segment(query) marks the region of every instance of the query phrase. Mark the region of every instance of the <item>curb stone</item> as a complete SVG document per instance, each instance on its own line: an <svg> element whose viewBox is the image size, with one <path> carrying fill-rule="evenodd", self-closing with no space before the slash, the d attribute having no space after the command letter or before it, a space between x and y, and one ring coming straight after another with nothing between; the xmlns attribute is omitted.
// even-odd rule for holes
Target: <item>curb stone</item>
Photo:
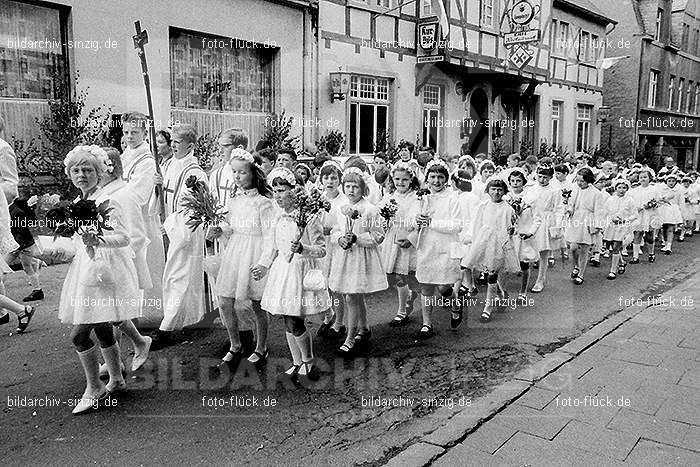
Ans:
<svg viewBox="0 0 700 467"><path fill-rule="evenodd" d="M516 374L512 380L498 386L487 395L475 401L473 405L459 412L444 425L422 438L419 443L415 444L388 461L385 466L425 466L446 452L444 448L452 447L465 439L467 435L500 412L528 391L536 383L579 355L627 322L634 322L634 318L651 307L633 305L610 315L581 335L554 352ZM681 284L665 292L667 293ZM687 279L693 278L691 274Z"/></svg>

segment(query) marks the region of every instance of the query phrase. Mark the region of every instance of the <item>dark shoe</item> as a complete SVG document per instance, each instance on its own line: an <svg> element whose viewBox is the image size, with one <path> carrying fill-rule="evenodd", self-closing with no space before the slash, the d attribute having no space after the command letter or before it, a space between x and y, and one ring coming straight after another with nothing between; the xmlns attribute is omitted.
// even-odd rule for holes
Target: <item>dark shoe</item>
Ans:
<svg viewBox="0 0 700 467"><path fill-rule="evenodd" d="M321 377L320 372L317 367L310 362L302 362L301 366L297 372L296 378L299 383L303 386L307 386L311 383L318 381ZM302 369L307 373L305 374L299 374Z"/></svg>
<svg viewBox="0 0 700 467"><path fill-rule="evenodd" d="M277 381L285 383L286 382L292 383L296 381L299 369L300 369L300 365L294 365L286 371L282 373L277 376Z"/></svg>
<svg viewBox="0 0 700 467"><path fill-rule="evenodd" d="M361 351L363 352L368 350L371 336L371 331L367 330L366 332L362 333L358 333L354 338L354 347L357 351Z"/></svg>
<svg viewBox="0 0 700 467"><path fill-rule="evenodd" d="M153 336L150 351L156 351L175 344L175 342L172 338L172 331L163 331L159 329Z"/></svg>
<svg viewBox="0 0 700 467"><path fill-rule="evenodd" d="M533 266L534 269L538 269L539 267L539 261L535 261L537 262L534 262L532 266Z"/></svg>
<svg viewBox="0 0 700 467"><path fill-rule="evenodd" d="M267 362L269 355L269 350L265 350L263 353L257 352L259 351L254 351L247 359L248 362L255 366L256 369L259 369L264 366Z"/></svg>
<svg viewBox="0 0 700 467"><path fill-rule="evenodd" d="M570 276L573 280L574 279L577 277L578 277L579 271L580 273L579 268L574 267L572 271Z"/></svg>
<svg viewBox="0 0 700 467"><path fill-rule="evenodd" d="M43 300L44 298L44 293L42 289L35 289L27 296L23 298L23 302L27 302L34 301Z"/></svg>
<svg viewBox="0 0 700 467"><path fill-rule="evenodd" d="M676 240L679 242L683 242L686 240L682 237L680 237Z"/></svg>
<svg viewBox="0 0 700 467"><path fill-rule="evenodd" d="M639 264L640 261L639 258L633 258L628 262L631 264Z"/></svg>
<svg viewBox="0 0 700 467"><path fill-rule="evenodd" d="M417 332L415 337L418 341L425 340L432 338L435 334L433 330L432 326L424 325L422 325L421 329Z"/></svg>
<svg viewBox="0 0 700 467"><path fill-rule="evenodd" d="M399 327L405 325L409 320L409 319L408 315L399 315L397 314L392 320L389 324L390 327Z"/></svg>
<svg viewBox="0 0 700 467"><path fill-rule="evenodd" d="M441 294L443 298L451 298L453 295L453 288L454 287L450 286Z"/></svg>
<svg viewBox="0 0 700 467"><path fill-rule="evenodd" d="M345 344L342 344L336 351L337 355L347 359L352 359L355 355L355 351L353 347L349 347Z"/></svg>
<svg viewBox="0 0 700 467"><path fill-rule="evenodd" d="M227 366L231 373L235 373L240 363L243 358L242 348L236 351L229 350L218 365L219 368L222 368L223 366Z"/></svg>
<svg viewBox="0 0 700 467"><path fill-rule="evenodd" d="M468 295L469 297L473 297L477 295L478 295L479 291L477 287L476 286L469 290Z"/></svg>
<svg viewBox="0 0 700 467"><path fill-rule="evenodd" d="M330 339L339 339L344 338L347 332L347 330L345 326L341 326L339 330L335 330L333 327L329 328L327 338Z"/></svg>
<svg viewBox="0 0 700 467"><path fill-rule="evenodd" d="M551 269L552 268L555 266L555 259L553 257L549 257L551 258L548 258L548 265Z"/></svg>
<svg viewBox="0 0 700 467"><path fill-rule="evenodd" d="M322 323L317 332L317 336L320 337L329 337L328 331L329 331L334 323L334 319L333 319L328 323Z"/></svg>
<svg viewBox="0 0 700 467"><path fill-rule="evenodd" d="M256 344L255 335L254 331L250 330L244 331L239 331L239 336L241 344L241 351L243 358L248 358L253 353L256 348Z"/></svg>
<svg viewBox="0 0 700 467"><path fill-rule="evenodd" d="M17 333L24 333L30 322L35 312L35 308L31 306L25 306L24 312L20 315L18 315L18 326L16 330Z"/></svg>
<svg viewBox="0 0 700 467"><path fill-rule="evenodd" d="M8 324L10 320L9 313L6 313L4 316L0 317L0 325Z"/></svg>
<svg viewBox="0 0 700 467"><path fill-rule="evenodd" d="M650 254L648 258L648 262L650 263L654 263L655 261L655 254Z"/></svg>
<svg viewBox="0 0 700 467"><path fill-rule="evenodd" d="M666 254L667 256L672 254L672 251L670 250L665 250L664 252L665 256Z"/></svg>
<svg viewBox="0 0 700 467"><path fill-rule="evenodd" d="M615 280L617 276L616 275L614 272L610 272L607 276L607 279L610 280Z"/></svg>
<svg viewBox="0 0 700 467"><path fill-rule="evenodd" d="M578 285L582 285L584 283L584 279L582 277L578 276L573 280L574 284Z"/></svg>
<svg viewBox="0 0 700 467"><path fill-rule="evenodd" d="M590 261L590 265L593 267L600 267L601 262L600 261L600 260L593 258L591 258Z"/></svg>
<svg viewBox="0 0 700 467"><path fill-rule="evenodd" d="M618 266L617 273L619 275L620 275L624 274L626 269L626 265L625 264L621 264Z"/></svg>
<svg viewBox="0 0 700 467"><path fill-rule="evenodd" d="M475 281L476 284L482 285L486 285L487 283L487 278L485 273L481 271L479 275Z"/></svg>

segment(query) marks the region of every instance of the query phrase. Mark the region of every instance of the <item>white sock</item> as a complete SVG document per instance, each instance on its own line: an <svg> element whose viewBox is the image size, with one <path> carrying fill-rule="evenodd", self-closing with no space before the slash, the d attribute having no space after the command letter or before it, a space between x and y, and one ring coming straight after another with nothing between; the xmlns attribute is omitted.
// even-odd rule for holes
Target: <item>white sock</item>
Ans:
<svg viewBox="0 0 700 467"><path fill-rule="evenodd" d="M300 350L294 335L286 331L286 337L289 349L292 356L293 365L297 366L301 365L302 361L301 351ZM290 373L291 369L286 372Z"/></svg>
<svg viewBox="0 0 700 467"><path fill-rule="evenodd" d="M619 254L613 254L612 257L611 272L617 274L617 268L618 268L621 257L621 255Z"/></svg>
<svg viewBox="0 0 700 467"><path fill-rule="evenodd" d="M306 331L300 336L294 336L298 347L300 351L302 362L309 362L313 360L313 355L312 340L310 334Z"/></svg>

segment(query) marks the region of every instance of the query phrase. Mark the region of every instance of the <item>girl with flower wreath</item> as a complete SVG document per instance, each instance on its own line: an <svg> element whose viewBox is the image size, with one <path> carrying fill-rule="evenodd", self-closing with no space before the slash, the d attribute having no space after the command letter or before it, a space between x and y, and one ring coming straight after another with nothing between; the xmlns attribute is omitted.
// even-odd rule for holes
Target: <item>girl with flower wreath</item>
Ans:
<svg viewBox="0 0 700 467"><path fill-rule="evenodd" d="M604 205L606 224L603 235L603 239L612 246L612 254L611 269L606 279L611 280L616 279L618 275L624 274L626 266L621 254L628 237L632 234L632 228L637 218L637 210L634 199L628 193L630 189L631 185L629 181L623 178L617 178L612 181L612 185L615 191L613 195L607 198Z"/></svg>
<svg viewBox="0 0 700 467"><path fill-rule="evenodd" d="M419 208L419 203L416 193L420 187L420 183L415 174L415 170L412 165L399 161L391 168L390 175L394 191L384 197L379 205L385 206L393 202L397 208L393 218L389 220L385 239L380 248L382 261L389 285L396 288L398 297L398 309L395 316L389 324L393 327L401 326L406 323L408 317L413 310L413 304L419 293L419 287L415 277L417 258L415 246L408 240L409 229L412 224L412 220Z"/></svg>
<svg viewBox="0 0 700 467"><path fill-rule="evenodd" d="M649 238L648 262L653 263L655 259L654 249L658 230L661 226L661 221L658 213L658 209L660 202L659 191L657 185L652 184L655 176L653 169L646 167L638 168L637 175L639 185L629 191L629 195L634 200L638 210L638 217L634 229L633 252L633 256L629 263L635 264L639 263L639 256L641 252L642 243L646 234Z"/></svg>
<svg viewBox="0 0 700 467"><path fill-rule="evenodd" d="M461 230L460 204L453 191L448 189L449 171L447 164L440 159L433 159L426 166L426 174L425 185L429 191L421 196L421 207L416 219L416 226L408 239L417 247L417 257L416 278L420 284L422 304L422 325L416 335L417 340L425 340L434 336L432 320L432 311L439 295L450 299L452 311L451 326L455 330L463 321L463 304L459 297L460 281L460 259L457 250L460 243L459 234Z"/></svg>
<svg viewBox="0 0 700 467"><path fill-rule="evenodd" d="M674 238L674 232L677 227L683 225L683 217L680 206L683 202L683 195L680 190L678 183L680 176L678 171L673 171L665 176L663 183L659 185L659 195L662 202L659 208L659 214L662 224L662 232L664 244L661 250L665 255L672 255L672 245Z"/></svg>
<svg viewBox="0 0 700 467"><path fill-rule="evenodd" d="M81 190L80 200L74 204L74 218L94 224L100 206L106 202L111 209L105 222L113 230L104 230L100 241L81 240L79 231L73 236L76 252L64 282L59 303L59 318L62 322L72 324L71 336L86 377L86 389L73 411L74 415L85 413L102 407L107 396L126 390L126 385L120 367L120 351L115 339L111 323L140 317L140 293L136 270L123 208L118 202L107 198L107 192L98 189L98 182L110 168L108 156L104 150L97 146L77 146L68 153L64 161L65 171L75 187ZM98 352L90 336L93 330L97 338L109 373L109 381L106 386L99 379Z"/></svg>
<svg viewBox="0 0 700 467"><path fill-rule="evenodd" d="M284 167L276 167L268 175L267 180L272 189L274 199L283 212L277 219L273 228L273 236L272 251L260 265L263 275L267 274L267 281L262 296L261 307L272 315L283 316L286 329L286 338L292 357L293 365L283 374L287 378L317 380L319 375L314 363L312 337L305 325L305 318L324 312L330 300L327 289L317 290L305 290L305 274L317 268L317 260L326 255L325 242L321 221L317 216L313 215L301 232L296 220L299 210L295 200L294 191L297 187L303 187L301 177Z"/></svg>
<svg viewBox="0 0 700 467"><path fill-rule="evenodd" d="M348 167L343 174L342 188L350 203L341 208L331 233L332 242L338 244L342 251L333 257L329 275L329 289L336 293L343 294L347 316L347 334L344 342L338 350L340 356L351 357L368 349L371 334L367 321L367 312L365 296L389 288L378 248L384 239L384 231L378 209L367 200L369 190L362 170L356 167Z"/></svg>
<svg viewBox="0 0 700 467"><path fill-rule="evenodd" d="M228 237L225 250L221 254L221 263L216 282L216 291L219 297L219 308L222 321L227 330L231 346L222 360L222 365L228 365L230 369L235 371L243 357L243 351L238 328L238 319L234 309L236 300L250 299L255 316L256 326L256 350L246 359L252 364L259 366L266 364L268 353L267 344L268 316L261 306L261 300L266 283L265 276L267 270L265 266L270 264L269 255L272 250L273 232L272 227L278 213L271 199L271 191L259 161L244 149L236 148L231 153L229 161L237 187L236 196L228 200L226 221L219 226L209 227L207 238L212 240L224 235Z"/></svg>

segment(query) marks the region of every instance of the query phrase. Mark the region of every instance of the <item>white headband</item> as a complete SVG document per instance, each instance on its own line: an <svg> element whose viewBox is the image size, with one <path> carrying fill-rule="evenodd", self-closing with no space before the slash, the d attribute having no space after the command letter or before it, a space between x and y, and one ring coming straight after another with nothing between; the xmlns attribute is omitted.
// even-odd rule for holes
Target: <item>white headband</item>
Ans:
<svg viewBox="0 0 700 467"><path fill-rule="evenodd" d="M235 159L245 161L251 163L255 163L255 160L252 154L245 150L239 147L233 149L230 156L229 161Z"/></svg>
<svg viewBox="0 0 700 467"><path fill-rule="evenodd" d="M449 172L449 168L445 162L441 159L432 159L427 163L426 168L426 173L434 166L440 166L444 168Z"/></svg>
<svg viewBox="0 0 700 467"><path fill-rule="evenodd" d="M84 152L90 154L95 157L100 165L103 172L113 174L114 167L107 153L100 146L94 145L78 145L68 152L63 162L67 174L68 164L74 155L80 152Z"/></svg>
<svg viewBox="0 0 700 467"><path fill-rule="evenodd" d="M416 175L416 172L414 166L406 162L401 161L397 161L392 167L390 172L392 175L397 171L404 171L408 173L413 177L417 176Z"/></svg>
<svg viewBox="0 0 700 467"><path fill-rule="evenodd" d="M296 178L292 171L285 167L275 167L269 172L267 179L269 185L271 185L275 178L280 178L284 180L292 186L296 186Z"/></svg>
<svg viewBox="0 0 700 467"><path fill-rule="evenodd" d="M340 164L333 160L327 160L322 164L321 169L322 170L326 167L331 167L336 168L342 175L343 171L340 165Z"/></svg>
<svg viewBox="0 0 700 467"><path fill-rule="evenodd" d="M358 175L364 179L364 175L365 176L363 171L357 167L352 167L346 168L343 173L343 177L344 179L347 175L354 174Z"/></svg>

